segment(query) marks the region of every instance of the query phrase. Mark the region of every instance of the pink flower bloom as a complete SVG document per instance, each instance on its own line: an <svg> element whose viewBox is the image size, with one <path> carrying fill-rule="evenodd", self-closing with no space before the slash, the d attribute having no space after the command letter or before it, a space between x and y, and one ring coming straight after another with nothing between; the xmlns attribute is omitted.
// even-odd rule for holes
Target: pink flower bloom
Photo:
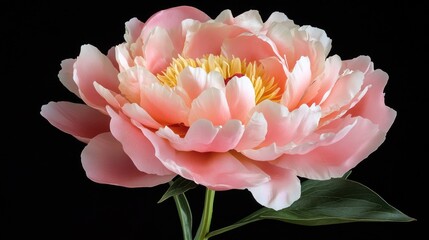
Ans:
<svg viewBox="0 0 429 240"><path fill-rule="evenodd" d="M181 6L158 12L144 23L135 18L126 23L125 42L112 48L107 57L92 45L83 45L78 58L63 60L59 78L64 86L81 98L85 104L65 102L51 102L43 106L41 113L52 125L88 144L82 152L82 164L89 178L96 182L131 187L149 187L168 182L178 175L214 190L248 189L260 204L277 210L287 207L300 197L300 177L319 180L340 177L364 159L381 145L397 113L385 105L383 91L388 79L387 73L375 68L369 57L363 56L344 61L338 55L328 56L332 43L323 30L309 26L298 26L283 13L274 12L264 23L257 11L251 10L234 17L229 10L222 11L214 20L196 8Z"/></svg>

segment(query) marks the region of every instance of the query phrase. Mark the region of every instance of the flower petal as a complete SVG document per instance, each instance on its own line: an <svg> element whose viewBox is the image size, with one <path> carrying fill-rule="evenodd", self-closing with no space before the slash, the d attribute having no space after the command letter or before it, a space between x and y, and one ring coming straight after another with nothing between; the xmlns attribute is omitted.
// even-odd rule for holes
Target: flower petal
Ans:
<svg viewBox="0 0 429 240"><path fill-rule="evenodd" d="M215 125L221 125L225 124L227 120L231 118L230 112L226 98L225 94L220 90L216 88L209 88L202 93L192 102L191 109L189 115L189 124L192 125L196 121L200 119L207 119L211 121Z"/></svg>
<svg viewBox="0 0 429 240"><path fill-rule="evenodd" d="M234 38L225 39L222 48L222 54L230 58L237 57L241 59L246 59L247 63L248 62L258 61L259 59L263 59L274 56L278 56L274 43L269 39L263 35L258 35L248 34L244 33Z"/></svg>
<svg viewBox="0 0 429 240"><path fill-rule="evenodd" d="M132 119L147 127L155 129L162 127L162 125L155 121L142 107L135 103L127 103L122 106L122 110L126 116L127 115L130 119Z"/></svg>
<svg viewBox="0 0 429 240"><path fill-rule="evenodd" d="M361 161L366 158L380 146L385 139L386 132L380 130L378 126L369 120L359 117L348 117L339 119L323 127L338 136L331 138L318 147L305 154L298 154L290 155L286 154L277 159L272 163L282 167L296 170L298 176L312 179L325 180L334 177L340 177L348 171L356 166Z"/></svg>
<svg viewBox="0 0 429 240"><path fill-rule="evenodd" d="M308 57L301 57L295 65L293 71L289 74L287 79L285 92L283 94L281 99L281 103L285 105L288 109L292 110L295 109L311 83L312 77L310 61Z"/></svg>
<svg viewBox="0 0 429 240"><path fill-rule="evenodd" d="M246 124L244 132L242 137L235 149L238 151L241 151L247 149L251 149L258 146L260 144L265 140L265 138L267 131L267 122L264 117L263 113L254 112L252 116L248 122Z"/></svg>
<svg viewBox="0 0 429 240"><path fill-rule="evenodd" d="M189 97L190 99L194 99L200 95L202 91L206 89L207 81L207 74L205 70L201 68L186 67L179 75L177 83L177 86L183 88Z"/></svg>
<svg viewBox="0 0 429 240"><path fill-rule="evenodd" d="M253 187L249 187L248 190L252 193L253 197L257 200L257 202L266 207L271 208L275 210L280 210L284 208L288 207L294 202L300 198L301 192L301 188L300 181L293 170L286 169L274 166L268 163L262 164L262 163L257 165L270 176L270 181Z"/></svg>
<svg viewBox="0 0 429 240"><path fill-rule="evenodd" d="M200 58L207 54L220 55L221 53L221 47L225 39L231 38L237 36L245 31L245 30L236 26L230 26L215 22L211 23L206 23L202 24L197 21L193 21L190 25L186 31L186 39L185 44L183 50L183 55L190 58Z"/></svg>
<svg viewBox="0 0 429 240"><path fill-rule="evenodd" d="M168 33L165 29L159 27L155 27L150 34L144 43L144 55L146 62L146 68L151 72L156 74L159 73L167 67L170 63L172 58L177 56L179 52L175 49L172 41Z"/></svg>
<svg viewBox="0 0 429 240"><path fill-rule="evenodd" d="M130 101L138 103L140 102L141 95L142 93L142 89L144 86L148 86L153 83L159 83L158 79L150 72L144 67L139 66L135 66L128 69L119 73L118 78L120 83L119 85L119 89L124 96Z"/></svg>
<svg viewBox="0 0 429 240"><path fill-rule="evenodd" d="M42 106L40 114L45 118L54 126L63 131L74 136L82 141L87 142L92 138L101 133L109 131L109 124L110 118L98 111L86 105L67 102L50 102L47 104Z"/></svg>
<svg viewBox="0 0 429 240"><path fill-rule="evenodd" d="M352 100L361 90L364 78L364 73L357 71L355 72L347 73L339 78L336 82L325 101L320 104L324 115L327 115L333 112L339 110L343 106L349 104Z"/></svg>
<svg viewBox="0 0 429 240"><path fill-rule="evenodd" d="M103 133L92 139L82 152L81 157L82 164L88 178L97 183L108 184L129 187L151 187L171 181L175 175L175 174L166 175L162 176L144 173L138 170L137 169L127 155L123 152L121 144L109 133Z"/></svg>
<svg viewBox="0 0 429 240"><path fill-rule="evenodd" d="M182 36L182 31L181 24L183 20L188 19L193 19L202 22L209 21L210 17L199 9L189 6L179 6L177 7L169 8L158 12L150 17L146 22L141 35L142 39L147 39L147 38L154 28L158 27L166 30L172 41L173 45L176 50L181 50L183 47L184 38Z"/></svg>
<svg viewBox="0 0 429 240"><path fill-rule="evenodd" d="M257 167L245 159L238 159L228 152L224 153L201 153L193 151L187 152L181 151L177 151L173 148L163 139L146 129L141 129L144 133L153 144L155 148L156 155L163 163L167 168L185 178L193 181L198 184L206 186L214 190L242 189L253 186L269 181L269 177Z"/></svg>
<svg viewBox="0 0 429 240"><path fill-rule="evenodd" d="M156 120L159 123L167 125L172 124L179 124L183 123L187 125L189 109L184 100L170 88L162 85L158 83L154 83L149 86L142 87L142 94L141 99L140 106L148 112L152 118Z"/></svg>
<svg viewBox="0 0 429 240"><path fill-rule="evenodd" d="M135 17L134 17L125 23L126 32L124 35L124 39L125 39L127 43L132 43L136 42L136 41L140 35L142 30L145 24Z"/></svg>
<svg viewBox="0 0 429 240"><path fill-rule="evenodd" d="M244 76L242 77L233 77L228 83L226 87L226 97L230 111L231 117L234 119L239 119L242 123L246 123L249 117L249 113L251 109L255 106L255 91L253 85L248 77Z"/></svg>
<svg viewBox="0 0 429 240"><path fill-rule="evenodd" d="M61 62L61 69L58 74L58 77L60 81L69 91L73 93L80 98L79 90L77 85L76 84L73 79L73 66L76 61L76 59L66 59Z"/></svg>
<svg viewBox="0 0 429 240"><path fill-rule="evenodd" d="M103 55L98 49L90 45L82 45L80 54L74 65L74 77L75 82L79 88L80 94L86 103L91 106L102 109L107 104L105 99L98 94L94 87L94 82L96 82L108 89L117 92L119 83L117 76L118 72L107 56Z"/></svg>
<svg viewBox="0 0 429 240"><path fill-rule="evenodd" d="M234 24L250 31L255 33L259 32L262 28L263 26L263 22L261 17L258 11L256 10L250 10L241 14L234 18Z"/></svg>
<svg viewBox="0 0 429 240"><path fill-rule="evenodd" d="M205 119L199 119L191 125L184 138L182 138L171 130L168 126L160 129L156 132L158 136L168 139L173 147L177 150L182 151L213 152L226 152L236 147L242 136L244 131L244 127L239 120L228 120L225 125L216 127L209 121Z"/></svg>
<svg viewBox="0 0 429 240"><path fill-rule="evenodd" d="M274 142L281 146L293 142L297 143L306 137L317 128L321 115L320 107L313 105L312 106L302 105L293 111L289 112L287 108L280 104L269 101L264 101L255 107L255 111L259 112L263 114L268 124L268 130L265 141L265 146Z"/></svg>
<svg viewBox="0 0 429 240"><path fill-rule="evenodd" d="M167 169L164 166L155 155L155 152L153 146L149 140L144 136L140 129L135 126L121 113L117 113L108 107L107 110L111 117L111 121L110 126L111 132L116 139L122 144L124 152L130 157L137 169L143 172L151 174L164 175L168 175L172 173Z"/></svg>

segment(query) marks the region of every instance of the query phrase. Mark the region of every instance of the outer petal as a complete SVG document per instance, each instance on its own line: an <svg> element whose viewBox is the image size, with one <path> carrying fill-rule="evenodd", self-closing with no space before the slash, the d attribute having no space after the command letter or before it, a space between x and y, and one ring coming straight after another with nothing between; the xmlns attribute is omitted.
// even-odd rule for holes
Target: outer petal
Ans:
<svg viewBox="0 0 429 240"><path fill-rule="evenodd" d="M122 110L126 116L127 115L130 118L142 124L146 127L157 129L163 126L157 122L142 108L138 104L134 103L127 103L123 105Z"/></svg>
<svg viewBox="0 0 429 240"><path fill-rule="evenodd" d="M248 77L243 76L239 78L234 76L228 83L226 87L226 96L231 115L232 118L240 120L242 123L246 123L248 118L250 117L249 114L250 110L255 106L255 91L251 82Z"/></svg>
<svg viewBox="0 0 429 240"><path fill-rule="evenodd" d="M101 133L109 131L109 117L94 109L86 105L67 102L50 102L41 108L41 115L49 121L52 125L65 132L74 136L80 140L87 142L92 138Z"/></svg>
<svg viewBox="0 0 429 240"><path fill-rule="evenodd" d="M109 133L103 133L92 139L84 149L81 155L82 164L88 177L95 182L99 183L123 186L126 187L150 187L165 183L171 180L175 176L174 174L161 176L144 173L137 170L132 162L127 155L123 152L121 144Z"/></svg>
<svg viewBox="0 0 429 240"><path fill-rule="evenodd" d="M157 134L161 137L168 139L174 148L180 151L214 152L226 152L236 147L242 136L244 131L244 127L239 120L228 120L225 125L216 127L209 121L205 119L199 119L191 125L184 138L182 138L176 134L168 127L162 128L157 131Z"/></svg>
<svg viewBox="0 0 429 240"><path fill-rule="evenodd" d="M104 109L104 106L107 104L104 98L99 95L95 89L93 83L96 82L108 89L117 92L119 83L117 76L118 72L107 56L103 55L98 49L90 45L82 45L80 54L74 65L74 78L75 82L79 88L81 96L88 105L98 108Z"/></svg>
<svg viewBox="0 0 429 240"><path fill-rule="evenodd" d="M80 98L78 86L76 84L73 79L73 66L76 61L76 59L66 59L61 62L61 69L58 74L58 77L60 81L66 88Z"/></svg>
<svg viewBox="0 0 429 240"><path fill-rule="evenodd" d="M269 177L257 167L244 159L240 160L229 153L205 153L177 151L173 148L163 139L146 129L142 130L155 147L156 155L168 169L186 178L215 190L242 189L261 184L268 181Z"/></svg>
<svg viewBox="0 0 429 240"><path fill-rule="evenodd" d="M215 125L223 125L226 121L230 119L231 117L227 101L224 93L220 90L216 88L209 88L203 92L200 96L193 101L189 115L189 123L192 124L199 119L207 119L211 121Z"/></svg>
<svg viewBox="0 0 429 240"><path fill-rule="evenodd" d="M149 140L144 136L140 129L131 124L131 122L123 115L117 113L110 108L107 108L108 112L112 119L110 125L111 132L116 139L121 143L125 152L131 159L134 164L137 168L139 170L146 173L161 175L168 175L172 173L163 166L163 165L155 155L155 152L153 146Z"/></svg>
<svg viewBox="0 0 429 240"><path fill-rule="evenodd" d="M159 27L165 29L168 33L173 43L174 48L177 50L181 50L183 47L184 38L182 35L182 31L181 24L183 20L188 19L193 19L202 22L208 21L211 18L203 12L196 8L188 6L180 6L163 10L158 12L149 18L146 22L144 27L142 31L142 38L145 40L155 27Z"/></svg>
<svg viewBox="0 0 429 240"><path fill-rule="evenodd" d="M253 187L249 187L248 189L252 194L257 201L262 205L275 210L280 210L284 208L288 207L294 202L300 198L301 192L301 188L300 181L293 170L286 169L282 168L267 163L265 164L259 164L259 167L264 171L270 176L270 181Z"/></svg>
<svg viewBox="0 0 429 240"><path fill-rule="evenodd" d="M325 180L334 177L340 177L345 173L354 167L360 162L367 157L381 145L385 139L386 132L380 130L377 125L366 119L359 117L351 118L350 117L343 119L339 119L324 127L326 129L332 129L329 131L339 133L341 136L320 146L305 154L288 155L284 155L273 162L280 166L296 170L298 175L304 177L311 179ZM344 135L343 129L346 130Z"/></svg>
<svg viewBox="0 0 429 240"><path fill-rule="evenodd" d="M138 19L134 17L125 23L126 31L126 32L124 35L124 39L125 39L127 43L132 43L136 42L136 41L140 35L142 30L145 24Z"/></svg>
<svg viewBox="0 0 429 240"><path fill-rule="evenodd" d="M313 106L302 105L293 111L289 112L287 108L279 104L269 101L264 101L255 107L255 111L259 112L263 114L268 124L268 130L264 146L274 142L278 145L285 145L291 142L297 143L313 132L318 126L321 115L320 108L317 106L311 105Z"/></svg>

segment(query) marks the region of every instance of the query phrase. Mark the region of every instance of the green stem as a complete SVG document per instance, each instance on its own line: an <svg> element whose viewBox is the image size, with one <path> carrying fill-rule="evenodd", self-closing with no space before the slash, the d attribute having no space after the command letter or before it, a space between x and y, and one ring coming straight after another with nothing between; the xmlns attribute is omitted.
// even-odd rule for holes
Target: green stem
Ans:
<svg viewBox="0 0 429 240"><path fill-rule="evenodd" d="M195 237L194 240L206 240L208 239L207 234L210 230L211 220L212 219L213 207L215 192L214 190L211 190L207 188L205 194L204 208L200 224Z"/></svg>

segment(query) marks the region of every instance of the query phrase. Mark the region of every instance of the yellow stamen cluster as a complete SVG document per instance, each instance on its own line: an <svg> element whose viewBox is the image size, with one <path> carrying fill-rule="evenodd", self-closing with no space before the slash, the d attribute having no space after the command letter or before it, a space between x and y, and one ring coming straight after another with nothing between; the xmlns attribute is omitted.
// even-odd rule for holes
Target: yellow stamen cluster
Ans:
<svg viewBox="0 0 429 240"><path fill-rule="evenodd" d="M177 84L177 80L180 73L188 66L196 68L197 67L204 69L208 73L212 71L217 71L222 74L223 77L226 81L233 76L242 74L248 77L252 83L255 91L255 102L258 103L264 100L268 99L272 101L279 101L281 97L280 88L278 87L274 77L270 77L265 73L262 65L255 62L251 63L246 63L246 61L236 58L229 59L223 56L216 56L211 54L205 57L196 59L186 58L179 55L178 58L173 59L169 67L163 72L157 76L160 82L171 87L175 87Z"/></svg>

